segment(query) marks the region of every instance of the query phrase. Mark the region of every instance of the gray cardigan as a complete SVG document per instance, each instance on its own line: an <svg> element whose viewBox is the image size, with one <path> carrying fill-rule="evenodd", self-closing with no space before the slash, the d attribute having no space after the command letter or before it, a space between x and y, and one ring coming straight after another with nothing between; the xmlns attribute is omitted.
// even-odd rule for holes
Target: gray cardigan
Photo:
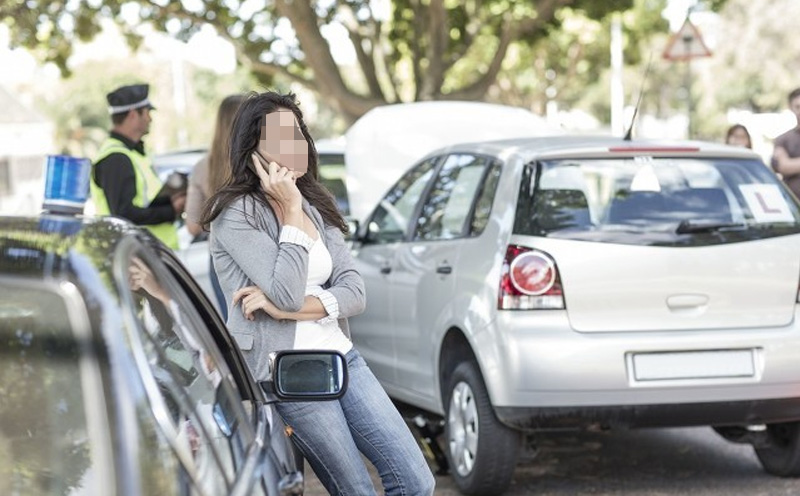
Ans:
<svg viewBox="0 0 800 496"><path fill-rule="evenodd" d="M308 267L308 252L302 245L286 242L278 243L281 227L271 209L248 196L234 200L210 225L210 248L215 269L229 307L227 325L257 381L268 378L268 356L270 352L294 348L296 320L275 320L262 311L256 312L254 321L247 321L240 306L231 307L233 293L244 286L257 285L277 307L287 311L298 311L304 302ZM339 311L339 326L346 336L350 337L347 317L362 313L366 303L364 283L355 266L342 234L338 228L325 225L318 211L304 199L303 210L311 218L332 258L332 273L324 288L337 300Z"/></svg>

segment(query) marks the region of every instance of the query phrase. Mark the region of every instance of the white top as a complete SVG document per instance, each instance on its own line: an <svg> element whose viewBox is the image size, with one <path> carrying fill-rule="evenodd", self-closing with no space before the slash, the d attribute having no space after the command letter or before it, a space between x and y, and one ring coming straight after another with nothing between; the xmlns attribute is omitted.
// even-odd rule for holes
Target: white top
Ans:
<svg viewBox="0 0 800 496"><path fill-rule="evenodd" d="M336 317L338 313L338 305L332 294L322 289L322 285L329 279L332 271L332 260L330 254L319 236L309 247L307 286L305 294L317 296L323 304L329 315L317 321L297 321L294 349L304 349L335 350L345 354L352 348L352 343L343 333L340 329Z"/></svg>

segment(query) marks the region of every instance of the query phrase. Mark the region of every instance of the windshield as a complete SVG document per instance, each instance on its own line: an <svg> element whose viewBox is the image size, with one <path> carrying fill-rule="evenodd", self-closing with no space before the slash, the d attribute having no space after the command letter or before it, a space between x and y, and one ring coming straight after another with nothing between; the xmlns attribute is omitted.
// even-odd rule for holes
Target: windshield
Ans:
<svg viewBox="0 0 800 496"><path fill-rule="evenodd" d="M64 299L46 287L21 286L4 279L0 285L0 391L0 476L0 486L5 494L65 495L98 494L98 475L87 426L80 362L81 350L70 326Z"/></svg>
<svg viewBox="0 0 800 496"><path fill-rule="evenodd" d="M800 233L800 217L797 202L764 164L756 160L698 158L664 158L636 157L547 161L528 166L523 176L515 221L515 234L628 244L690 246L726 243Z"/></svg>

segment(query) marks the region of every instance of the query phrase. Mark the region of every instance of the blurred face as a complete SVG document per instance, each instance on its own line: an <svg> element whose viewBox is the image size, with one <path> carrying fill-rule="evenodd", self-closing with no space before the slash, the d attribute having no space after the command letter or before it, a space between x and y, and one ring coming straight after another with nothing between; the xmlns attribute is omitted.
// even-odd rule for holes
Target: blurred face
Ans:
<svg viewBox="0 0 800 496"><path fill-rule="evenodd" d="M131 112L131 115L135 116L135 123L134 123L136 132L141 136L148 134L150 126L152 120L149 107Z"/></svg>
<svg viewBox="0 0 800 496"><path fill-rule="evenodd" d="M740 128L735 128L731 133L727 140L727 144L731 145L744 147L749 148L751 145L748 136L744 130Z"/></svg>
<svg viewBox="0 0 800 496"><path fill-rule="evenodd" d="M789 105L790 110L794 113L797 119L798 123L800 123L800 97L797 97L792 100L791 101Z"/></svg>
<svg viewBox="0 0 800 496"><path fill-rule="evenodd" d="M264 123L261 130L261 136L258 148L260 154L269 161L273 161L295 172L295 178L299 177L306 173L308 165L309 146L299 127L294 114L288 110L280 110L265 115Z"/></svg>

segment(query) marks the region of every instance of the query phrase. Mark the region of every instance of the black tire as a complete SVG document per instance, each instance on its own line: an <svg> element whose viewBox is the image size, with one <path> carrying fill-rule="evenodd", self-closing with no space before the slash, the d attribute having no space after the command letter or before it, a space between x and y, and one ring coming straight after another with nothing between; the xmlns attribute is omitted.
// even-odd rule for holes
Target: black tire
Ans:
<svg viewBox="0 0 800 496"><path fill-rule="evenodd" d="M800 422L792 422L788 423L767 424L767 434L770 444L766 447L754 447L756 454L764 470L770 474L783 477L800 477Z"/></svg>
<svg viewBox="0 0 800 496"><path fill-rule="evenodd" d="M470 361L460 363L453 372L448 385L446 405L446 420L445 435L447 442L446 452L452 476L461 493L469 495L499 495L506 491L510 485L520 449L520 433L500 423L494 413L487 391L476 363Z"/></svg>

